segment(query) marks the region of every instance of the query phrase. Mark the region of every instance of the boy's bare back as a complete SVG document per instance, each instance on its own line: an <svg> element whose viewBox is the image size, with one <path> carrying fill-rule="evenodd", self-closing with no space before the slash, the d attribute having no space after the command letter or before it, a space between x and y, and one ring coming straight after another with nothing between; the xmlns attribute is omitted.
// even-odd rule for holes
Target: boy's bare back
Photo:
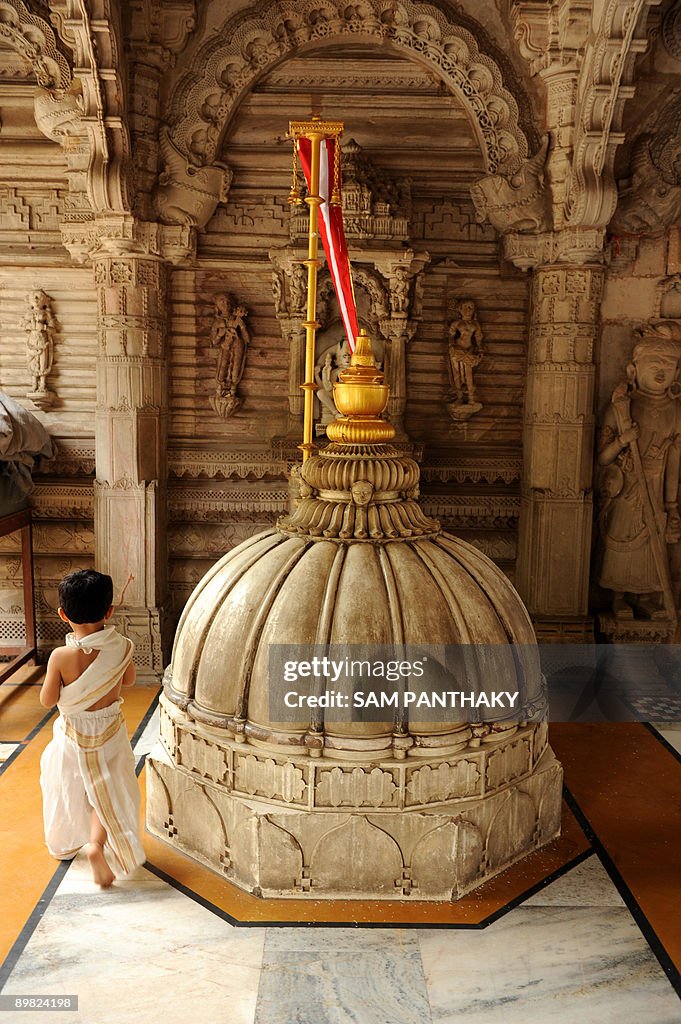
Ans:
<svg viewBox="0 0 681 1024"><path fill-rule="evenodd" d="M40 701L46 706L53 706L58 702L60 689L76 681L101 653L97 650L86 653L81 649L64 646L53 651L49 658L46 677ZM92 711L109 706L119 698L122 687L132 685L135 680L135 666L131 663L118 683L105 695L85 710Z"/></svg>

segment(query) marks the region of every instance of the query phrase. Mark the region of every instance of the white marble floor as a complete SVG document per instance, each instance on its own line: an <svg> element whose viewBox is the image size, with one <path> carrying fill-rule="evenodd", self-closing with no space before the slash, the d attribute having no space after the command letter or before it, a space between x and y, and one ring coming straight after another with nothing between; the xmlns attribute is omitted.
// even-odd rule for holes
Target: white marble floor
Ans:
<svg viewBox="0 0 681 1024"><path fill-rule="evenodd" d="M0 764L4 763L16 750L22 744L11 742L0 742Z"/></svg>
<svg viewBox="0 0 681 1024"><path fill-rule="evenodd" d="M399 928L236 927L143 868L105 893L93 886L85 859L80 854L67 870L8 978L2 994L78 994L79 1010L68 1013L1 1011L0 1024L46 1024L51 1020L72 1024L429 1024L681 1024L681 1002L599 859L593 855L487 927L479 929ZM158 729L153 718L135 748L140 757L153 743Z"/></svg>
<svg viewBox="0 0 681 1024"><path fill-rule="evenodd" d="M3 994L78 994L79 1010L56 1019L87 1024L300 1024L503 1024L681 1024L681 1003L607 874L594 855L485 929L234 927L142 868L104 893L90 881L88 865L80 855L71 865L8 979ZM44 1024L56 1013L2 1012L0 1020Z"/></svg>

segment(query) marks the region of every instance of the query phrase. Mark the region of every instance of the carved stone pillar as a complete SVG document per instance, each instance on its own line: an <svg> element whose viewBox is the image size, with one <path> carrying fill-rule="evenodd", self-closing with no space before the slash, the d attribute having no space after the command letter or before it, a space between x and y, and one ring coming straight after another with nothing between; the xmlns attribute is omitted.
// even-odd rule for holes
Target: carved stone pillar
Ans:
<svg viewBox="0 0 681 1024"><path fill-rule="evenodd" d="M163 667L162 653L163 609L166 593L166 527L167 375L165 341L166 267L160 259L127 253L123 255L96 255L93 260L98 299L98 330L95 515L96 566L113 577L116 604L130 576L124 600L116 617L136 646L138 678L157 678Z"/></svg>
<svg viewBox="0 0 681 1024"><path fill-rule="evenodd" d="M604 269L596 264L555 264L538 266L533 272L527 389L524 415L523 464L517 586L535 621L540 637L586 639L592 631L587 615L590 550L591 543L595 368L593 358Z"/></svg>

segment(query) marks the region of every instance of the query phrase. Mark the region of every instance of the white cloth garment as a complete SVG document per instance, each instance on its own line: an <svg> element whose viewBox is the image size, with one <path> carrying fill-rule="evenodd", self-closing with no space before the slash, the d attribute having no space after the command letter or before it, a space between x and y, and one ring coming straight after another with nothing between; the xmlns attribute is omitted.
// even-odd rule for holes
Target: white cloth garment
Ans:
<svg viewBox="0 0 681 1024"><path fill-rule="evenodd" d="M58 704L60 714L54 725L53 738L41 757L41 781L46 844L51 854L58 859L68 859L89 841L91 808L95 809L107 833L106 853L112 856L119 873L128 873L145 860L138 824L140 798L133 754L127 734L119 700L104 708L92 711L86 710L115 686L131 661L134 645L111 626L78 641L72 633L67 638L67 645L80 647L86 652L97 649L100 653L76 681L61 688Z"/></svg>

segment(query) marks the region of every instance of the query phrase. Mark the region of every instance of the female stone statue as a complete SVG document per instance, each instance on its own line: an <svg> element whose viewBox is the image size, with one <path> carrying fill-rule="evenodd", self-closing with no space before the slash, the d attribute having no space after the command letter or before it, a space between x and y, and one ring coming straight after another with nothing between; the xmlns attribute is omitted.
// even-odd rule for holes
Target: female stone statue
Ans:
<svg viewBox="0 0 681 1024"><path fill-rule="evenodd" d="M448 351L452 390L452 402L449 410L455 418L466 418L461 415L465 412L471 414L483 407L476 402L473 375L474 368L478 366L483 358L482 349L483 331L476 316L475 303L470 299L461 299L458 304L458 316L450 322L449 330Z"/></svg>
<svg viewBox="0 0 681 1024"><path fill-rule="evenodd" d="M242 402L235 393L243 373L250 336L245 323L246 309L240 306L234 306L232 298L226 294L219 294L214 297L215 312L210 334L211 346L218 349L216 369L216 390L211 402L216 412L223 417L231 415Z"/></svg>
<svg viewBox="0 0 681 1024"><path fill-rule="evenodd" d="M27 363L31 380L31 389L28 396L34 399L49 395L47 388L47 377L52 368L54 355L54 345L53 334L55 322L50 305L50 299L44 291L38 290L28 295L28 309L20 324L27 333Z"/></svg>

